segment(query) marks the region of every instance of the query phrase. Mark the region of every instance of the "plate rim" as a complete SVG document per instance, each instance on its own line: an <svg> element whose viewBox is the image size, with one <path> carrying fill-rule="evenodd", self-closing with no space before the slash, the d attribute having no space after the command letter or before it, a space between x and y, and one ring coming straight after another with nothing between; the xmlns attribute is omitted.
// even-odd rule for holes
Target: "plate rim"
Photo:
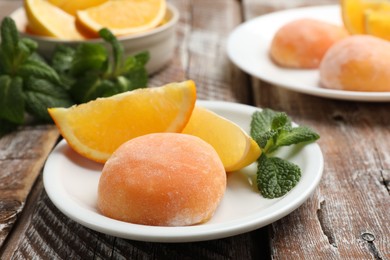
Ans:
<svg viewBox="0 0 390 260"><path fill-rule="evenodd" d="M71 198L62 195L65 191L65 187L53 184L60 183L56 178L60 177L58 173L56 175L51 172L53 161L56 155L57 150L67 146L66 141L62 140L56 146L50 154L44 167L43 174L43 181L44 187L49 198L60 211L71 219L86 227L102 233L127 239L150 242L190 242L210 240L223 238L248 232L267 225L289 214L305 202L311 195L320 182L323 173L324 161L322 151L317 143L309 144L319 153L317 154L319 163L315 177L310 183L305 191L301 192L299 197L295 198L291 198L292 203L286 206L280 207L268 214L260 221L254 218L250 215L243 218L227 221L233 226L227 226L223 223L215 223L211 225L200 225L181 227L163 227L147 226L128 223L108 218L96 212L87 210L76 203L72 202ZM197 101L197 104L211 109L222 109L247 110L262 110L259 108L243 104L221 101ZM110 221L110 223L115 224L115 230L104 225L105 221ZM276 203L264 209L266 211L275 206ZM283 199L290 198L288 193ZM91 222L90 217L94 217L94 221ZM127 231L132 228L132 232Z"/></svg>
<svg viewBox="0 0 390 260"><path fill-rule="evenodd" d="M377 102L385 102L390 101L390 92L371 92L351 91L341 90L322 88L318 85L303 89L281 83L276 79L268 77L260 72L260 74L244 64L243 60L237 59L236 50L238 48L233 47L233 43L241 32L242 34L245 27L254 24L261 24L262 20L268 19L285 14L289 15L294 14L299 15L302 11L303 13L310 12L322 12L325 10L332 12L340 12L340 8L339 5L321 5L317 6L302 7L282 10L269 13L255 17L247 21L242 23L233 30L228 36L226 47L227 54L230 60L240 69L254 77L269 83L273 86L290 90L296 92L310 95L320 97L343 100L354 101ZM273 26L271 23L267 26ZM301 72L305 70L298 70ZM293 70L292 68L289 72Z"/></svg>

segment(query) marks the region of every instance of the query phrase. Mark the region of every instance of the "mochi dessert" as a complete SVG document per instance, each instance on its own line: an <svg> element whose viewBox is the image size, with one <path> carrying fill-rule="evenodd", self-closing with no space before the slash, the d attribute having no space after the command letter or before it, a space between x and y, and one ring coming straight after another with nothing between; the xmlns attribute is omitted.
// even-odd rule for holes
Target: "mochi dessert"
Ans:
<svg viewBox="0 0 390 260"><path fill-rule="evenodd" d="M212 217L224 194L226 187L226 173L223 165L214 148L206 142L195 136L178 133L156 133L137 137L121 145L106 162L102 171L98 188L98 208L105 216L119 220L137 224L160 226L184 226L202 223L207 221Z"/></svg>
<svg viewBox="0 0 390 260"><path fill-rule="evenodd" d="M311 69L318 68L321 61L324 55L333 44L341 39L345 38L348 34L346 30L342 27L318 20L305 18L303 19L295 20L284 25L277 31L272 41L270 49L270 56L277 65L288 68L307 69Z"/></svg>
<svg viewBox="0 0 390 260"><path fill-rule="evenodd" d="M320 85L326 88L341 90L360 91L390 91L390 42L370 35L355 35L346 38L332 46L326 54L320 66Z"/></svg>

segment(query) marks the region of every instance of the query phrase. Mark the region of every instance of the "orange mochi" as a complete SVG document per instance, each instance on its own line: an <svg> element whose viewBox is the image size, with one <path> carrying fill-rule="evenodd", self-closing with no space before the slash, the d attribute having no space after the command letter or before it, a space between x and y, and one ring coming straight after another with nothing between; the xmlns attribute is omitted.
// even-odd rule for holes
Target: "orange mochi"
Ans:
<svg viewBox="0 0 390 260"><path fill-rule="evenodd" d="M212 217L223 196L226 189L226 173L223 165L217 153L212 146L196 136L178 133L154 133L135 138L121 145L108 160L103 168L98 187L98 207L102 214L108 217L127 222L138 224L158 226L186 226L205 222Z"/></svg>
<svg viewBox="0 0 390 260"><path fill-rule="evenodd" d="M340 90L361 91L390 91L390 42L373 36L365 35L353 35L337 43L329 49L320 66L320 83L322 87Z"/></svg>
<svg viewBox="0 0 390 260"><path fill-rule="evenodd" d="M328 48L341 39L348 35L347 31L342 27L318 20L307 18L302 18L304 19L295 20L284 25L277 31L271 43L270 51L270 55L272 59L277 65L288 68L311 69L318 68L321 61Z"/></svg>

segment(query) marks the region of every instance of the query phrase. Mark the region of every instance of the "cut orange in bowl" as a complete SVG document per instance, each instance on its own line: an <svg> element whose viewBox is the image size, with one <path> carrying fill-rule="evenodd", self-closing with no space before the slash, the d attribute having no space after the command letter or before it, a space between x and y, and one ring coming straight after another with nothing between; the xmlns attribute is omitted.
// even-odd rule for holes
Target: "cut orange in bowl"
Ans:
<svg viewBox="0 0 390 260"><path fill-rule="evenodd" d="M383 10L390 10L390 1L386 0L341 0L341 12L344 25L350 34L366 34L365 25L365 13L370 10L374 11Z"/></svg>
<svg viewBox="0 0 390 260"><path fill-rule="evenodd" d="M365 30L367 34L381 38L390 41L390 10L384 10L374 11L370 10L365 13Z"/></svg>
<svg viewBox="0 0 390 260"><path fill-rule="evenodd" d="M43 36L47 36L67 40L78 40L86 38L77 30L75 22L75 17L67 13L61 9L45 0L24 0L24 6L28 21L28 29L35 34Z"/></svg>
<svg viewBox="0 0 390 260"><path fill-rule="evenodd" d="M100 5L108 1L109 0L84 0L74 1L64 0L48 0L50 3L60 8L70 14L74 16L75 16L77 11L79 10L83 10L89 8Z"/></svg>
<svg viewBox="0 0 390 260"><path fill-rule="evenodd" d="M197 136L212 145L217 152L227 172L235 171L247 166L257 160L261 153L260 149L256 142L239 126L233 122L207 109L196 106L189 121L183 131L183 133Z"/></svg>
<svg viewBox="0 0 390 260"><path fill-rule="evenodd" d="M132 138L150 133L163 132L181 132L191 116L196 100L196 87L193 81L185 81L178 83L172 83L161 87L151 88L139 89L105 98L99 98L90 102L68 108L49 108L48 110L60 132L70 146L78 153L92 160L104 163L119 146Z"/></svg>
<svg viewBox="0 0 390 260"><path fill-rule="evenodd" d="M84 27L91 32L97 33L100 29L105 28L109 29L116 36L124 35L146 31L156 27L163 21L166 11L166 0L117 0L115 1L109 1L101 5L83 10L77 12L77 23Z"/></svg>

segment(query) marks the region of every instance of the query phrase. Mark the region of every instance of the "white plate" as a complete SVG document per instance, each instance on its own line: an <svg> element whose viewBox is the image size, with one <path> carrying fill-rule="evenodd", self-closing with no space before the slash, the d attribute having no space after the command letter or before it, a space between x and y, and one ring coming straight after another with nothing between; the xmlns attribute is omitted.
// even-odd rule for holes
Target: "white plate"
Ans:
<svg viewBox="0 0 390 260"><path fill-rule="evenodd" d="M209 222L199 225L183 227L162 227L139 225L119 221L103 216L96 208L97 194L97 188L102 166L78 155L69 147L65 141L61 141L55 148L48 158L43 173L44 186L49 197L59 210L72 219L87 227L106 234L135 240L159 242L183 242L208 240L226 237L254 230L271 223L287 215L303 203L311 194L319 182L323 171L323 157L319 146L314 143L301 148L286 148L279 155L299 165L302 170L302 178L295 188L282 198L274 199L264 199L251 185L251 181L256 171L256 164L251 165L239 172L229 173L227 189L223 199L215 214ZM252 113L259 108L233 103L224 102L198 101L198 105L208 108L223 116L232 120L248 131Z"/></svg>
<svg viewBox="0 0 390 260"><path fill-rule="evenodd" d="M342 23L341 19L340 8L337 6L321 6L319 7L310 7L293 9L272 13L252 19L238 26L229 36L227 46L228 57L240 68L244 71L253 76L268 82L274 85L295 91L312 95L336 99L377 102L384 101L390 101L390 92L365 92L334 90L319 87L319 74L318 70L309 70L287 69L276 66L268 56L269 48L274 35L279 28L289 22L301 18L312 18L338 24Z"/></svg>

